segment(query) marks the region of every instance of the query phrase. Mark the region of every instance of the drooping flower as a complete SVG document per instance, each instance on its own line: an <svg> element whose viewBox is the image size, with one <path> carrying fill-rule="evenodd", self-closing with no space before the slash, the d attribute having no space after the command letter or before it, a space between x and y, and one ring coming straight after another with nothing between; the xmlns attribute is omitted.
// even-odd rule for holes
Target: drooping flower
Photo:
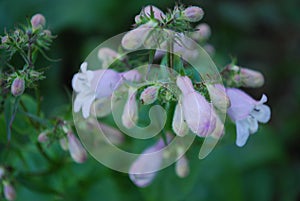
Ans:
<svg viewBox="0 0 300 201"><path fill-rule="evenodd" d="M271 112L270 107L264 104L267 100L266 95L263 95L260 101L256 101L240 89L232 88L228 88L226 91L232 105L227 110L229 116L236 125L237 138L236 139L236 144L241 147L244 146L250 134L257 132L258 128L258 122L262 123L266 123L270 120Z"/></svg>
<svg viewBox="0 0 300 201"><path fill-rule="evenodd" d="M4 184L4 195L5 199L10 200L8 201L12 201L16 199L16 193L15 188L12 186L13 185L7 182L2 183Z"/></svg>
<svg viewBox="0 0 300 201"><path fill-rule="evenodd" d="M144 150L141 154L133 163L130 168L129 172L129 176L133 183L139 187L145 187L149 185L152 182L156 175L158 170L159 170L163 161L163 151L160 149L163 149L165 145L162 139L161 139L153 145ZM158 153L154 155L155 151L156 152Z"/></svg>
<svg viewBox="0 0 300 201"><path fill-rule="evenodd" d="M193 132L199 136L202 137L208 136L215 128L216 120L216 116L213 109L211 104L207 102L207 100L198 92L194 89L191 80L186 76L177 76L177 85L182 93L181 97L181 101L184 117L186 121L188 126L191 130Z"/></svg>
<svg viewBox="0 0 300 201"><path fill-rule="evenodd" d="M172 125L173 131L174 131L176 135L181 136L186 136L184 135L188 134L189 130L188 126L184 119L183 109L182 108L182 104L180 100L179 100L175 108L174 114L173 116Z"/></svg>
<svg viewBox="0 0 300 201"><path fill-rule="evenodd" d="M67 134L68 144L69 151L71 156L74 161L78 163L82 163L86 161L87 157L87 153L80 142L77 138L73 133L69 131Z"/></svg>
<svg viewBox="0 0 300 201"><path fill-rule="evenodd" d="M31 20L31 24L34 29L45 26L46 22L46 21L45 17L41 14L34 14L36 15L32 16Z"/></svg>
<svg viewBox="0 0 300 201"><path fill-rule="evenodd" d="M197 22L201 20L203 18L204 12L202 9L202 8L195 6L191 6L187 8L183 11L183 14L187 21L193 22Z"/></svg>
<svg viewBox="0 0 300 201"><path fill-rule="evenodd" d="M11 91L12 95L16 97L22 95L24 93L25 89L25 82L23 78L18 77L16 78L15 78L11 86Z"/></svg>
<svg viewBox="0 0 300 201"><path fill-rule="evenodd" d="M189 164L187 157L184 155L177 161L176 162L175 167L175 171L178 177L179 176L180 178L184 178L188 176L190 171Z"/></svg>
<svg viewBox="0 0 300 201"><path fill-rule="evenodd" d="M137 90L131 87L128 90L128 97L126 102L124 108L122 116L122 121L123 125L127 128L131 128L135 126L137 122L138 118L138 107L136 99L136 96Z"/></svg>

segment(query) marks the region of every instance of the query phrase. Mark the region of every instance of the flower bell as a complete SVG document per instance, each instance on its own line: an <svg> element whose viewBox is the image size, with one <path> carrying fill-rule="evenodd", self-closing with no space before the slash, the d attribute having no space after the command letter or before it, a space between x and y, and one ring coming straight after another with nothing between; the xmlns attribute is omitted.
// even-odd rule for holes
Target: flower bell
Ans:
<svg viewBox="0 0 300 201"><path fill-rule="evenodd" d="M256 101L240 89L233 88L228 88L226 91L232 105L229 107L227 112L229 116L236 125L236 129L237 135L236 142L237 146L241 147L244 146L250 134L257 132L258 128L258 122L262 123L266 123L270 120L271 112L270 107L264 104L267 100L267 96L263 95L260 101Z"/></svg>
<svg viewBox="0 0 300 201"><path fill-rule="evenodd" d="M173 116L172 127L175 134L179 136L186 136L184 135L188 134L189 130L188 126L184 119L183 109L182 108L182 104L180 100L179 100L175 108L174 114Z"/></svg>
<svg viewBox="0 0 300 201"><path fill-rule="evenodd" d="M211 30L209 25L205 23L202 23L196 26L196 31L192 33L191 37L193 37L191 38L197 41L203 41L207 40L210 36L211 34Z"/></svg>
<svg viewBox="0 0 300 201"><path fill-rule="evenodd" d="M186 20L190 22L196 22L200 21L203 18L204 14L204 10L203 12L202 8L195 6L191 6L187 8L183 11L183 14Z"/></svg>
<svg viewBox="0 0 300 201"><path fill-rule="evenodd" d="M142 103L143 104L147 105L151 104L157 100L159 90L159 86L151 86L146 88L145 88L141 94L140 99Z"/></svg>
<svg viewBox="0 0 300 201"><path fill-rule="evenodd" d="M36 29L40 27L44 27L46 23L46 21L45 17L41 14L34 14L36 15L32 16L31 20L31 24L34 29Z"/></svg>
<svg viewBox="0 0 300 201"><path fill-rule="evenodd" d="M16 78L15 78L11 86L11 91L12 95L16 97L22 95L24 93L25 89L25 82L23 78L18 77Z"/></svg>
<svg viewBox="0 0 300 201"><path fill-rule="evenodd" d="M109 68L109 67L114 61L115 60L119 58L120 56L117 52L109 48L103 48L99 49L97 57L102 61L102 68L107 69L105 68Z"/></svg>
<svg viewBox="0 0 300 201"><path fill-rule="evenodd" d="M12 186L13 185L7 182L5 182L3 183L4 187L4 195L5 199L10 200L8 201L12 201L16 199L16 193L15 188Z"/></svg>
<svg viewBox="0 0 300 201"><path fill-rule="evenodd" d="M190 171L189 164L187 157L184 155L176 162L175 167L175 171L178 177L183 178L187 177L188 176Z"/></svg>
<svg viewBox="0 0 300 201"><path fill-rule="evenodd" d="M182 93L181 97L181 101L183 112L184 118L186 121L189 128L196 134L201 137L205 137L209 135L215 128L216 118L216 114L215 114L211 104L209 104L205 98L198 92L194 90L191 80L186 76L178 76L176 82L178 86Z"/></svg>

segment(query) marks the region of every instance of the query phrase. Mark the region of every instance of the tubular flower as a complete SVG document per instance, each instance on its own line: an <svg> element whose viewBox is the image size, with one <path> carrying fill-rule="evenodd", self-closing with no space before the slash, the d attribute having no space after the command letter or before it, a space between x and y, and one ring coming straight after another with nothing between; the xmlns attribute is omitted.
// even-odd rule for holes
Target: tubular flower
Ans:
<svg viewBox="0 0 300 201"><path fill-rule="evenodd" d="M187 21L194 22L200 21L203 18L204 12L202 9L202 8L195 6L191 6L187 8L183 11L183 14Z"/></svg>
<svg viewBox="0 0 300 201"><path fill-rule="evenodd" d="M163 153L162 149L166 146L161 138L157 143L151 146L144 150L140 156L134 161L130 168L129 172L129 176L133 183L139 187L145 187L147 186L152 182L155 177L157 173L156 171L159 170L161 165L163 161ZM153 155L149 155L153 153L154 152L158 152L158 154Z"/></svg>
<svg viewBox="0 0 300 201"><path fill-rule="evenodd" d="M258 122L262 123L266 123L270 120L271 112L270 107L264 104L267 100L266 95L263 95L260 101L255 100L241 90L234 88L228 88L226 91L231 103L231 105L227 112L229 116L236 125L237 138L236 139L236 145L240 147L244 146L250 134L257 132L258 128Z"/></svg>
<svg viewBox="0 0 300 201"><path fill-rule="evenodd" d="M127 128L132 128L137 123L138 117L138 107L136 99L136 93L137 93L136 89L130 87L128 91L128 97L126 102L124 108L122 116L122 121L123 125Z"/></svg>
<svg viewBox="0 0 300 201"><path fill-rule="evenodd" d="M209 135L215 128L216 120L216 116L212 107L203 96L194 89L191 80L186 76L177 76L177 85L182 93L181 97L181 101L183 112L184 118L186 121L189 128L196 134L201 137L205 137Z"/></svg>
<svg viewBox="0 0 300 201"><path fill-rule="evenodd" d="M143 90L143 92L141 94L140 99L142 102L142 103L146 105L151 104L156 101L157 97L158 97L159 87L160 86L150 86Z"/></svg>
<svg viewBox="0 0 300 201"><path fill-rule="evenodd" d="M74 161L78 163L82 163L86 161L87 157L87 153L78 139L72 132L68 132L67 134L68 144L69 151L71 156Z"/></svg>
<svg viewBox="0 0 300 201"><path fill-rule="evenodd" d="M222 112L225 113L230 104L230 102L228 97L226 93L226 90L224 86L220 84L207 84L206 86L209 92L210 98L211 99L214 106Z"/></svg>
<svg viewBox="0 0 300 201"><path fill-rule="evenodd" d="M176 135L181 136L186 136L184 135L188 134L189 130L188 126L184 119L183 111L181 101L178 101L178 104L176 105L173 117L172 125L173 131L174 131Z"/></svg>
<svg viewBox="0 0 300 201"><path fill-rule="evenodd" d="M117 52L109 48L103 48L99 49L97 57L102 61L102 67L104 68L108 68L110 64L111 64L115 61L114 60L119 58L120 56Z"/></svg>
<svg viewBox="0 0 300 201"><path fill-rule="evenodd" d="M191 37L195 40L198 41L202 41L206 40L210 37L211 33L211 30L208 24L204 23L202 23L196 26L196 31L192 33Z"/></svg>
<svg viewBox="0 0 300 201"><path fill-rule="evenodd" d="M15 189L10 183L4 182L4 196L7 200L12 201L16 199L16 193Z"/></svg>

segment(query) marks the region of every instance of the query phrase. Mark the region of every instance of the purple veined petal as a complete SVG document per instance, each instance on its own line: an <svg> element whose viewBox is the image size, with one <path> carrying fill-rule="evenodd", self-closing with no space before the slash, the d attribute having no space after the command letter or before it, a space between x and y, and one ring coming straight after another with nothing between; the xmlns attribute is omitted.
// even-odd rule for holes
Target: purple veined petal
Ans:
<svg viewBox="0 0 300 201"><path fill-rule="evenodd" d="M269 106L262 104L264 105L259 105L255 106L254 110L250 113L258 122L262 123L266 123L270 120L271 116L271 110Z"/></svg>
<svg viewBox="0 0 300 201"><path fill-rule="evenodd" d="M105 69L107 70L100 70L94 71L94 77L92 81L91 90L95 92L96 96L97 100L98 99L111 96L114 90L115 91L121 83L120 82L121 77L119 73L115 71L110 69Z"/></svg>
<svg viewBox="0 0 300 201"><path fill-rule="evenodd" d="M234 88L227 88L227 90L226 91L230 101L230 107L229 107L227 112L230 117L233 121L237 121L243 119L245 119L250 113L258 102L241 90Z"/></svg>
<svg viewBox="0 0 300 201"><path fill-rule="evenodd" d="M244 146L247 141L248 138L250 133L249 130L249 128L248 119L242 119L244 120L240 120L236 121L236 134L237 136L236 141L236 145L240 147Z"/></svg>
<svg viewBox="0 0 300 201"><path fill-rule="evenodd" d="M250 134L256 133L258 129L258 124L257 120L252 116L250 116L246 119L248 119L249 129Z"/></svg>
<svg viewBox="0 0 300 201"><path fill-rule="evenodd" d="M133 163L130 168L129 172L129 176L133 183L139 187L145 187L151 184L157 173L157 171L161 166L163 158L163 151L159 151L164 147L162 147L163 140L159 140L157 143L143 151L143 152ZM159 150L158 154L153 155L153 152L157 152Z"/></svg>
<svg viewBox="0 0 300 201"><path fill-rule="evenodd" d="M184 116L181 101L179 100L175 108L174 115L173 114L172 126L174 133L179 136L185 136L189 131L188 125L186 123L184 119Z"/></svg>

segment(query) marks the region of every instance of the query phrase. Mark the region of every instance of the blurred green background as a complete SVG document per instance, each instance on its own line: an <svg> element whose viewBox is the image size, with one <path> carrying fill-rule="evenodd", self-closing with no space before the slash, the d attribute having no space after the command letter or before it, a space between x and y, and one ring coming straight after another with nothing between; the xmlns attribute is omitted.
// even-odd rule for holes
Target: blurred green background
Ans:
<svg viewBox="0 0 300 201"><path fill-rule="evenodd" d="M264 73L266 82L263 88L246 90L258 100L263 93L267 94L272 111L271 122L267 125L262 125L257 133L251 136L246 146L242 148L235 147L235 129L233 124L228 125L225 136L211 154L204 161L197 158L200 146L190 150L187 154L191 163L191 173L186 179L180 179L175 175L174 165L160 172L152 185L144 189L135 187L126 174L115 172L98 163L91 157L84 165L78 165L73 163L65 165L63 169L51 175L45 176L23 178L22 182L17 183L18 200L62 200L55 193L55 189L67 195L64 200L110 201L121 200L170 201L196 200L203 201L253 201L293 201L300 200L300 131L299 127L300 117L300 57L300 2L296 0L247 0L243 1L235 0L196 0L182 2L186 5L197 5L202 7L206 13L203 21L209 24L212 29L212 36L210 41L216 49L215 62L219 68L231 62L231 58L237 57L239 65L259 70ZM134 16L139 13L142 7L151 3L164 11L174 6L174 1L160 0L147 1L143 0L88 0L84 1L72 0L51 1L37 0L0 0L0 30L11 29L16 24L37 13L45 14L47 21L47 25L57 37L49 53L50 57L62 59L58 62L50 63L50 68L46 73L47 79L41 82L42 94L44 98L43 107L47 116L52 116L57 113L56 109L70 101L65 89L71 91L70 85L73 74L77 72L81 63L89 53L103 41L119 33L128 31L134 22ZM37 157L31 166L37 167L41 159ZM42 186L43 183L52 186L52 190Z"/></svg>

